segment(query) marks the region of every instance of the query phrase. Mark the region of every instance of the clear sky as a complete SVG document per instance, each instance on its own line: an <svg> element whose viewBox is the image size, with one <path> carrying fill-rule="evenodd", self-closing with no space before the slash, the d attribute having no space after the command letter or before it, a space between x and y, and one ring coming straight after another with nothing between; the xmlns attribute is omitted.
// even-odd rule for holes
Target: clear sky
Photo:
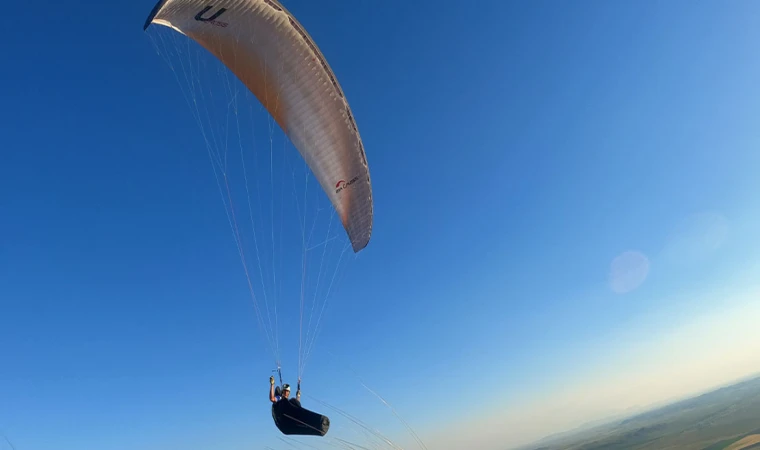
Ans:
<svg viewBox="0 0 760 450"><path fill-rule="evenodd" d="M283 2L310 32L334 69L350 102L366 147L374 191L375 221L370 246L339 269L340 289L330 296L304 376L304 405L334 419L328 438L297 439L320 449L346 441L380 449L367 432L332 408L350 414L405 448L419 448L401 422L362 382L386 399L432 450L502 449L591 421L676 398L760 371L760 307L760 151L760 88L760 5L750 2L637 1L409 2L315 2L294 0ZM203 140L175 78L142 25L154 0L58 2L46 0L3 4L0 124L3 138L0 150L0 427L18 450L65 450L309 448L282 440L272 422L266 393L274 362L256 317ZM299 265L283 264L277 298L277 333L285 381L295 383L299 355ZM260 158L294 152L261 113L250 124L265 143ZM281 237L299 218L283 206L277 255L301 255L301 241ZM298 198L298 190L283 182L278 195L263 196L264 201ZM325 279L316 265L309 265L310 280ZM271 177L263 165L252 177Z"/></svg>

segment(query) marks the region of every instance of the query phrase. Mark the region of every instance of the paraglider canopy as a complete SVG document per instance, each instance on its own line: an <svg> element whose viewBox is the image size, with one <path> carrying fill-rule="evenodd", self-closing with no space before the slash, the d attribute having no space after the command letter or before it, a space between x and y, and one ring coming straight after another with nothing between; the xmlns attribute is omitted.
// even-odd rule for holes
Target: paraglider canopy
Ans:
<svg viewBox="0 0 760 450"><path fill-rule="evenodd" d="M352 112L334 73L312 39L301 24L277 0L231 0L212 2L193 0L159 0L143 26L145 30L153 23L168 27L193 39L226 65L258 99L295 145L332 203L350 239L354 252L360 251L368 244L372 228L373 208L371 184L364 147Z"/></svg>

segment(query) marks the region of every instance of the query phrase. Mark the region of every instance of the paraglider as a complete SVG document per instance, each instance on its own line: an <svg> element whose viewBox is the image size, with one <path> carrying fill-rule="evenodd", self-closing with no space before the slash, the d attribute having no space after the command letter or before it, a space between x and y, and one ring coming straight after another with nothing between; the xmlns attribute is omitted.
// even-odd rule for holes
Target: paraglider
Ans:
<svg viewBox="0 0 760 450"><path fill-rule="evenodd" d="M291 141L317 180L335 210L355 253L366 247L370 239L373 221L372 189L365 151L353 114L335 75L317 46L301 24L276 0L159 0L144 23L144 31L152 24L164 26L192 39L219 60L258 100ZM330 426L330 418L301 407L300 399L300 374L303 367L299 367L299 386L296 398L289 398L290 388L287 384L275 388L274 377L270 378L270 398L275 425L283 434L325 436ZM231 220L238 244L240 240L233 210ZM223 172L223 180L227 183L227 174Z"/></svg>
<svg viewBox="0 0 760 450"><path fill-rule="evenodd" d="M301 393L300 382L297 391L296 398L289 399L290 386L284 383L282 387L274 387L275 381L273 375L270 379L270 391L269 398L272 403L272 416L276 426L284 435L313 435L324 436L330 428L330 421L328 417L303 408L300 402Z"/></svg>

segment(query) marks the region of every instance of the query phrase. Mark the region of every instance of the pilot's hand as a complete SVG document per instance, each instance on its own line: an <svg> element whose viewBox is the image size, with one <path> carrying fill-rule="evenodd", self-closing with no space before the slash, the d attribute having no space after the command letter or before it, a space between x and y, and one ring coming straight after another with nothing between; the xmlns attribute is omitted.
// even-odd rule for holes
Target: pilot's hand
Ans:
<svg viewBox="0 0 760 450"><path fill-rule="evenodd" d="M274 376L270 376L270 385L274 385L275 384L275 380Z"/></svg>

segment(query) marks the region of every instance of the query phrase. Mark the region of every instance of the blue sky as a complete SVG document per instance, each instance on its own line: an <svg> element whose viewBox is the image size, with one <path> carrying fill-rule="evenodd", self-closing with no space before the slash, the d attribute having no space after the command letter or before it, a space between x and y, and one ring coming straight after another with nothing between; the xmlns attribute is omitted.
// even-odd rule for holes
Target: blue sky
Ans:
<svg viewBox="0 0 760 450"><path fill-rule="evenodd" d="M352 106L367 151L376 203L372 242L349 266L329 307L304 376L305 404L334 418L330 436L366 443L362 430L320 401L352 414L407 448L416 446L392 412L360 385L362 380L391 403L432 448L459 448L451 433L471 445L496 450L591 420L684 395L760 370L756 333L735 324L760 317L753 302L760 293L759 143L759 7L748 2L714 4L686 2L479 2L477 6L422 0L402 6L366 1L344 4L295 0L284 3L309 31L333 67ZM153 3L139 2L9 4L4 7L4 60L1 85L0 250L0 428L19 449L196 449L289 448L272 425L266 393L273 363L258 325L201 136L175 79L141 26ZM286 287L277 302L285 380L292 383L298 355L298 273L282 271ZM255 127L283 148L282 135L259 114ZM300 243L289 242L284 253L299 255Z"/></svg>

